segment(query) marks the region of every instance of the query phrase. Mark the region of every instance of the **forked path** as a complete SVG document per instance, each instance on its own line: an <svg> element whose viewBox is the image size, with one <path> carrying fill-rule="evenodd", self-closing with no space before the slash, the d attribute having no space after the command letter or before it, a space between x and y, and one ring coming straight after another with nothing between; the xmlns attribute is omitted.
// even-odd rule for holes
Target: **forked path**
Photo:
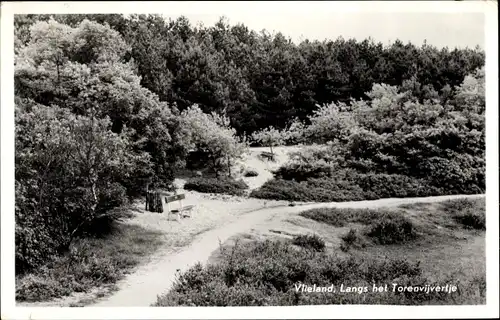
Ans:
<svg viewBox="0 0 500 320"><path fill-rule="evenodd" d="M249 230L254 226L259 224L278 215L288 215L309 209L325 207L352 208L370 208L396 206L409 203L426 202L433 202L461 198L474 198L483 197L483 195L456 195L454 196L443 196L419 198L395 198L366 201L306 204L293 207L268 208L257 210L239 217L236 221L229 223L201 234L194 239L192 243L179 252L169 255L160 253L158 258L143 266L118 283L118 290L113 294L102 299L89 307L130 307L149 306L156 302L157 296L167 292L171 289L178 271L184 271L198 262L205 263L212 253L219 248L220 243L223 243L232 236Z"/></svg>

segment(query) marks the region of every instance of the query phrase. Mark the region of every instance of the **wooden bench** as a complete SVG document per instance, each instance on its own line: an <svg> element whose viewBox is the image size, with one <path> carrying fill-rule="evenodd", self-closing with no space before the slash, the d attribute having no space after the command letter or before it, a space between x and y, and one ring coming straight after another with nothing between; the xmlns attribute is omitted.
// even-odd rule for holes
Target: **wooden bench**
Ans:
<svg viewBox="0 0 500 320"><path fill-rule="evenodd" d="M183 217L187 216L191 216L192 209L194 208L194 205L191 205L183 206L182 200L186 199L185 198L185 194L178 194L176 195L166 196L165 199L166 204L167 202L168 210L168 217L169 219L171 213L176 215L176 220L178 221ZM179 201L180 205L178 209L175 209L171 210L170 205L172 203L176 201Z"/></svg>
<svg viewBox="0 0 500 320"><path fill-rule="evenodd" d="M267 158L271 160L275 160L274 159L275 154L270 152L261 152L261 156L265 158Z"/></svg>

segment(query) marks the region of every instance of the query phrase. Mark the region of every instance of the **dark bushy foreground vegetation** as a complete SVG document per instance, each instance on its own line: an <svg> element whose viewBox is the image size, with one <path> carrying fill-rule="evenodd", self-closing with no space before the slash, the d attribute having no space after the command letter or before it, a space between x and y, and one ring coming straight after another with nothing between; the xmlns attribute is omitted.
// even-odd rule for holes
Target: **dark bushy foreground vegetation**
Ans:
<svg viewBox="0 0 500 320"><path fill-rule="evenodd" d="M340 246L340 249L345 252L348 252L351 248L355 248L358 249L366 247L366 242L362 236L358 233L357 229L351 228L348 232L341 237L342 241L343 241Z"/></svg>
<svg viewBox="0 0 500 320"><path fill-rule="evenodd" d="M462 199L442 202L423 208L416 204L406 205L394 211L365 209L315 209L302 212L302 216L336 227L344 227L350 224L365 225L361 232L355 226L341 236L343 256L339 257L326 250L310 250L314 247L324 248L324 241L318 236L300 235L291 240L273 241L269 240L252 242L241 245L237 242L233 249L223 248L220 261L204 266L199 264L181 274L170 292L158 298L156 306L274 306L340 304L388 304L401 305L452 304L485 304L486 284L485 274L473 268L465 270L460 260L449 270L451 262L437 267L438 272L428 269L434 262L408 258L414 253L427 260L427 255L420 252L423 248L434 257L428 259L442 259L434 256L436 234L429 234L427 222L437 219L446 228L458 231L462 226L454 217L485 214L485 199ZM451 294L433 292L429 294L417 292L391 292L391 283L412 286L458 284L458 291ZM294 286L302 283L307 285L328 286L334 284L338 290L334 293L297 292ZM359 287L367 286L369 291L365 293L340 293L339 288L340 284ZM443 231L440 243L455 247L457 239ZM388 284L389 292L381 294L370 292L374 284L381 285ZM377 250L365 249L371 240L382 245ZM415 238L417 226L423 226L421 239ZM411 218L402 210L415 210ZM473 264L481 262L475 256L464 259L474 259ZM380 249L391 250L385 255ZM389 248L385 244L396 245ZM454 273L461 275L458 279Z"/></svg>
<svg viewBox="0 0 500 320"><path fill-rule="evenodd" d="M367 286L370 291L374 283L396 283L406 285L440 284L444 281L430 281L423 276L423 272L419 264L399 259L380 259L356 257L341 258L322 252L317 252L293 246L289 243L278 241L268 241L251 243L225 254L221 262L204 266L198 264L180 275L172 290L167 294L158 298L156 306L278 306L334 304L393 304L402 305L476 303L485 298L485 277L461 284L460 292L451 295L442 293L425 294L419 293L397 293L390 292L382 294L370 293L339 293L339 285ZM296 291L295 285L302 283L307 285L328 286L334 284L337 288L337 293L312 293ZM480 290L480 296L476 296L476 290Z"/></svg>
<svg viewBox="0 0 500 320"><path fill-rule="evenodd" d="M46 301L51 299L69 295L75 292L87 292L92 289L107 284L111 285L123 277L126 272L143 261L147 256L155 251L162 243L159 233L149 231L133 225L127 225L112 229L110 234L102 238L92 237L75 241L71 246L68 252L60 256L54 256L52 260L44 264L34 272L21 276L16 277L16 301Z"/></svg>
<svg viewBox="0 0 500 320"><path fill-rule="evenodd" d="M245 190L249 187L244 181L240 180L235 180L228 178L211 178L200 177L189 179L184 186L184 190L191 190L200 192L205 193L217 193L233 195L243 195Z"/></svg>

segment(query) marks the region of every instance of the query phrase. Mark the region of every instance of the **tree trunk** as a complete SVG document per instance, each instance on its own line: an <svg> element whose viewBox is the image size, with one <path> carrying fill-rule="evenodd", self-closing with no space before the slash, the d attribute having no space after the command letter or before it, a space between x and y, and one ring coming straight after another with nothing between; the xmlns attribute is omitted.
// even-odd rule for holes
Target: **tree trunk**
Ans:
<svg viewBox="0 0 500 320"><path fill-rule="evenodd" d="M213 166L216 177L217 178L219 178L219 174L217 166L217 161L214 157L213 160Z"/></svg>
<svg viewBox="0 0 500 320"><path fill-rule="evenodd" d="M157 191L148 191L147 195L146 206L147 206L147 210L151 212L162 213L164 212L161 197L161 193Z"/></svg>
<svg viewBox="0 0 500 320"><path fill-rule="evenodd" d="M146 184L146 199L145 210L148 211L149 199L149 184Z"/></svg>

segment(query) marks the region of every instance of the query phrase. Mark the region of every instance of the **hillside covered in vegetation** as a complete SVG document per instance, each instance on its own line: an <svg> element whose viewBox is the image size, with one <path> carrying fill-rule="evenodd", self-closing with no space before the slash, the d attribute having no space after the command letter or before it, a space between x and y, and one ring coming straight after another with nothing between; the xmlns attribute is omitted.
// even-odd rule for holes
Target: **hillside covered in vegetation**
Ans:
<svg viewBox="0 0 500 320"><path fill-rule="evenodd" d="M280 34L257 33L240 24L231 26L223 20L211 27L193 26L184 17L170 22L157 15L131 15L19 15L15 17L16 225L16 271L20 273L38 267L56 254L67 251L75 238L106 234L112 222L122 218L123 210L117 210L144 193L146 187L170 189L177 170L185 168L188 155L192 149L206 154L206 162L218 175L231 175L231 167L251 143L266 145L303 144L314 145L300 151L286 164L275 172L275 178L250 195L254 197L298 201L339 201L428 195L484 192L484 110L484 52L478 49L443 49L425 45L418 47L398 41L388 47L369 39L362 41L342 39L294 43ZM201 177L190 186L208 186ZM219 185L239 189L232 181Z"/></svg>

